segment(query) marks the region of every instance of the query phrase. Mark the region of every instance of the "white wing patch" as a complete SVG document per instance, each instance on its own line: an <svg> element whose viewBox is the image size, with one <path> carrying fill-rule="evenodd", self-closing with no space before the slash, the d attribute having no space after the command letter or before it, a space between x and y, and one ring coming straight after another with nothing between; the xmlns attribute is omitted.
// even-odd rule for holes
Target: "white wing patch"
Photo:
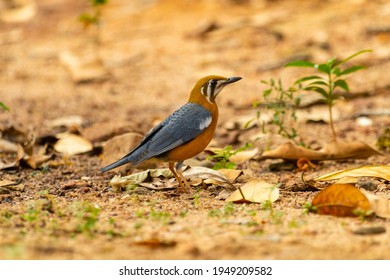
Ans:
<svg viewBox="0 0 390 280"><path fill-rule="evenodd" d="M206 128L211 124L212 118L213 117L209 116L203 120L201 120L203 121L199 123L199 128L200 130L204 130Z"/></svg>

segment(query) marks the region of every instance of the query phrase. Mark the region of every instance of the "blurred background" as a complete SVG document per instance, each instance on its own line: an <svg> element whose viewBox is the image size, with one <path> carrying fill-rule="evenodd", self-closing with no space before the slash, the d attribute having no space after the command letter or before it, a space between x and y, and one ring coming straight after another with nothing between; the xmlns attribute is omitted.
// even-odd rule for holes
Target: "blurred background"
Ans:
<svg viewBox="0 0 390 280"><path fill-rule="evenodd" d="M357 58L356 63L365 64L369 69L358 74L350 80L351 94L360 93L378 97L355 105L348 110L359 110L372 106L389 107L389 100L385 96L390 84L390 1L351 0L339 1L310 0L306 1L237 0L195 1L155 0L109 1L89 0L0 0L0 100L10 108L13 117L40 130L42 121L75 114L80 115L92 123L110 120L117 121L135 121L142 127L155 119L162 118L185 102L192 87L200 77L211 74L240 76L244 79L230 88L218 100L222 110L221 117L224 121L239 113L241 109L250 109L253 102L259 99L262 87L259 81L282 77L286 84L299 76L299 69L282 68L288 61L303 59L323 63L332 57L341 58L366 48L375 51Z"/></svg>

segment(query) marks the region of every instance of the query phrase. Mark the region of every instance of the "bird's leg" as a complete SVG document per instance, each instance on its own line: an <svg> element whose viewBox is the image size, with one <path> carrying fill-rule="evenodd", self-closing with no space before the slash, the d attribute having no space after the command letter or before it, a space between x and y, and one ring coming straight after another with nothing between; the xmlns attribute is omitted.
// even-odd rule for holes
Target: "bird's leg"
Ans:
<svg viewBox="0 0 390 280"><path fill-rule="evenodd" d="M184 192L188 193L192 193L193 192L188 182L183 175L181 171L182 162L178 162L176 166L176 170L175 171L174 163L172 162L169 163L169 168L175 177L179 184L179 185Z"/></svg>

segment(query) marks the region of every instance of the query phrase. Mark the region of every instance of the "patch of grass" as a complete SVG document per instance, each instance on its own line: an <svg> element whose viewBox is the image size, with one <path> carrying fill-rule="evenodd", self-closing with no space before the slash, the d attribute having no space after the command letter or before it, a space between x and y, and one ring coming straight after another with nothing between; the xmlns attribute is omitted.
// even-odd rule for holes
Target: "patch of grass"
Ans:
<svg viewBox="0 0 390 280"><path fill-rule="evenodd" d="M284 212L280 210L276 210L274 209L272 201L268 200L267 201L261 204L261 209L265 211L266 215L266 218L270 220L271 223L276 224L280 224L282 221L282 217L284 216Z"/></svg>
<svg viewBox="0 0 390 280"><path fill-rule="evenodd" d="M235 206L233 202L230 202L226 203L223 209L224 210L218 209L213 209L208 212L208 216L211 217L215 217L219 218L226 217L233 215L235 212Z"/></svg>
<svg viewBox="0 0 390 280"><path fill-rule="evenodd" d="M74 202L72 206L73 214L77 218L77 223L75 227L75 231L79 233L83 233L92 236L97 232L97 226L99 221L99 217L101 209L97 206L85 201Z"/></svg>
<svg viewBox="0 0 390 280"><path fill-rule="evenodd" d="M243 147L239 148L235 150L233 148L230 144L224 148L220 150L215 150L214 153L216 154L207 157L208 160L213 160L217 161L214 166L213 168L214 170L225 169L233 169L238 165L234 162L230 161L230 158L240 152L248 149L253 146L252 145L248 143Z"/></svg>

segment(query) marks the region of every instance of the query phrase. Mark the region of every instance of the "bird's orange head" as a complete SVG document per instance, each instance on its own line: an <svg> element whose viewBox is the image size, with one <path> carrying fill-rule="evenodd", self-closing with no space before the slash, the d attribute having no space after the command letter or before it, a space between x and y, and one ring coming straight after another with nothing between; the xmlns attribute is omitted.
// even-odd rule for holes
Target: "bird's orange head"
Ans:
<svg viewBox="0 0 390 280"><path fill-rule="evenodd" d="M220 76L215 75L211 75L202 78L196 83L192 91L190 96L189 101L190 102L201 104L205 101L207 101L210 103L214 103L216 97L223 88L227 85L235 82L241 79L241 77L232 77L228 78Z"/></svg>

